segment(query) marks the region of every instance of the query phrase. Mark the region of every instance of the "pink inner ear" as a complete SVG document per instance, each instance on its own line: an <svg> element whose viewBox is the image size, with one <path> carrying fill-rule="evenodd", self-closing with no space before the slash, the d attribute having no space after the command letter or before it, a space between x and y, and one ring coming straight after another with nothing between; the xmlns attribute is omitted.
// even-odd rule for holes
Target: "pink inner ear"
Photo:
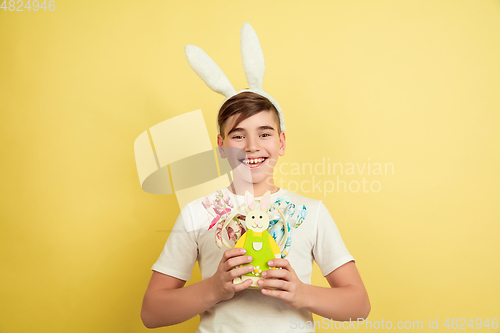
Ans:
<svg viewBox="0 0 500 333"><path fill-rule="evenodd" d="M247 195L246 197L247 201L247 206L252 210L254 210L254 201L252 196L251 195Z"/></svg>
<svg viewBox="0 0 500 333"><path fill-rule="evenodd" d="M270 197L270 193L269 192L265 192L267 193L262 197L260 205L262 211L266 210L267 207L269 202Z"/></svg>

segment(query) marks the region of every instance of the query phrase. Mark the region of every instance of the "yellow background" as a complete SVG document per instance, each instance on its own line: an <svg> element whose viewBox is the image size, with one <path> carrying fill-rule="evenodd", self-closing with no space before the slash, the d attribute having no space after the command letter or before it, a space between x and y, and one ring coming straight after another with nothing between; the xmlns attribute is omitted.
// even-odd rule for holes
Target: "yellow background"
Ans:
<svg viewBox="0 0 500 333"><path fill-rule="evenodd" d="M199 45L221 66L237 89L246 87L239 51L239 30L243 22L250 21L260 38L267 65L264 87L282 104L287 127L287 152L282 163L316 163L325 158L337 163L394 163L394 175L342 175L344 181L380 181L380 192L299 193L324 201L334 218L367 286L372 306L370 321L423 321L426 332L429 318L443 322L447 318L500 318L499 212L500 36L500 1L476 0L237 1L56 1L56 11L0 12L0 104L2 196L0 202L0 332L145 332L139 317L142 298L156 260L178 213L175 195L153 195L141 191L134 159L133 142L140 133L165 119L202 108L212 142L215 146L215 111L223 97L209 90L190 68L182 51L185 44ZM198 318L157 332L192 332L198 323ZM312 174L280 175L287 184L312 180ZM326 285L316 269L313 283ZM328 181L335 177L317 174L315 180ZM200 280L196 269L192 281Z"/></svg>

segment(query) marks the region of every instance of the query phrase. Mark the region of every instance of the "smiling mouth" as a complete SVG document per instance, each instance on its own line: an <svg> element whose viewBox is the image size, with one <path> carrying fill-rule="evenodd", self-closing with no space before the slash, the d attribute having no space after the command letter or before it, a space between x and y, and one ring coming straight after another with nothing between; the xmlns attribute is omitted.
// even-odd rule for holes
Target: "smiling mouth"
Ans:
<svg viewBox="0 0 500 333"><path fill-rule="evenodd" d="M255 158L246 158L239 161L250 168L256 168L262 165L267 159L267 157L259 157Z"/></svg>

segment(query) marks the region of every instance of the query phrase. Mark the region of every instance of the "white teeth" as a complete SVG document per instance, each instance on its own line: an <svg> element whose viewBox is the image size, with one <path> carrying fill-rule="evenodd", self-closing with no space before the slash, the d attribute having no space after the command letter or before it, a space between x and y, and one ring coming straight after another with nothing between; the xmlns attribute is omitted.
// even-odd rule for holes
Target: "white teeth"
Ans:
<svg viewBox="0 0 500 333"><path fill-rule="evenodd" d="M262 162L265 161L265 158L252 158L250 159L245 159L244 158L243 163L248 164L257 164Z"/></svg>

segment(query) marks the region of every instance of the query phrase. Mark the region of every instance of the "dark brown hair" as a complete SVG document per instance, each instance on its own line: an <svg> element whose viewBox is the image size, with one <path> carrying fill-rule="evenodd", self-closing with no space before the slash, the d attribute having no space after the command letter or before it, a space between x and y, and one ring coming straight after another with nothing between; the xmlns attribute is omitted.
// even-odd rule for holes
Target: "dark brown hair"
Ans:
<svg viewBox="0 0 500 333"><path fill-rule="evenodd" d="M265 97L253 92L245 91L230 98L220 107L218 118L218 122L222 138L224 139L224 126L227 119L234 115L239 114L233 127L235 127L244 120L263 111L269 111L274 113L276 119L278 134L281 133L279 114L274 105Z"/></svg>

